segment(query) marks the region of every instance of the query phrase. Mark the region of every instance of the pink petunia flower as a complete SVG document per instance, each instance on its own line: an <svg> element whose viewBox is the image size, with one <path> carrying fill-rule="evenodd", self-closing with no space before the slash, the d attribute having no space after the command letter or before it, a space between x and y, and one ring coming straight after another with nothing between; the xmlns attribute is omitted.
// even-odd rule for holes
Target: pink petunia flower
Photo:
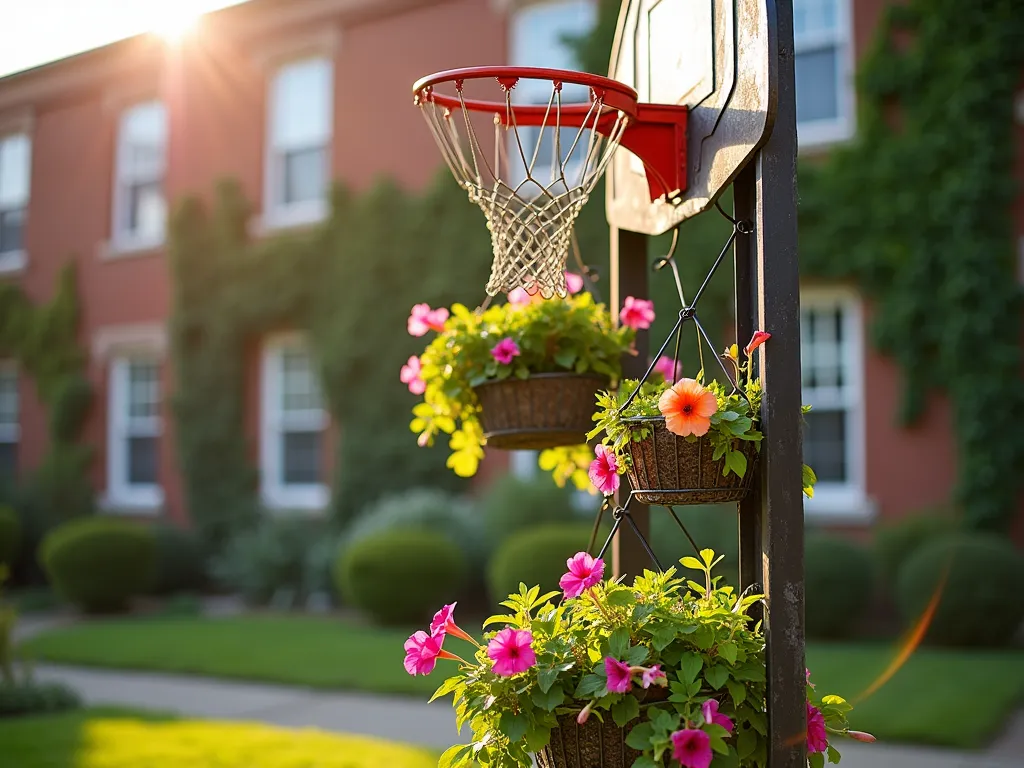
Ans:
<svg viewBox="0 0 1024 768"><path fill-rule="evenodd" d="M513 339L506 337L499 342L491 351L492 356L498 363L507 365L517 356L521 354L520 349Z"/></svg>
<svg viewBox="0 0 1024 768"><path fill-rule="evenodd" d="M603 579L605 565L603 560L594 558L586 552L579 552L566 561L568 570L560 579L559 586L563 589L566 600L577 597L598 583Z"/></svg>
<svg viewBox="0 0 1024 768"><path fill-rule="evenodd" d="M673 360L673 358L664 355L659 357L654 367L654 371L661 374L670 385L673 384L681 378L683 369L681 364Z"/></svg>
<svg viewBox="0 0 1024 768"><path fill-rule="evenodd" d="M747 346L743 350L745 355L749 357L752 352L771 338L771 333L759 330L754 332L753 336Z"/></svg>
<svg viewBox="0 0 1024 768"><path fill-rule="evenodd" d="M591 462L588 473L590 481L602 494L607 495L615 493L620 485L620 477L618 473L618 464L615 454L604 445L600 443L595 450L595 459Z"/></svg>
<svg viewBox="0 0 1024 768"><path fill-rule="evenodd" d="M417 356L413 356L408 359L406 364L402 366L400 373L400 378L401 382L407 384L409 391L415 395L422 395L425 391L426 386L424 381L421 376L421 365L420 360Z"/></svg>
<svg viewBox="0 0 1024 768"><path fill-rule="evenodd" d="M533 298L523 287L518 287L507 293L507 298L509 303L515 306L522 306L530 304L533 300Z"/></svg>
<svg viewBox="0 0 1024 768"><path fill-rule="evenodd" d="M435 613L430 625L430 632L433 637L442 636L449 634L460 639L476 644L476 641L457 625L454 621L453 615L457 602L444 606L439 611Z"/></svg>
<svg viewBox="0 0 1024 768"><path fill-rule="evenodd" d="M584 286L584 281L582 276L567 271L565 275L567 290L570 295L574 295L582 290Z"/></svg>
<svg viewBox="0 0 1024 768"><path fill-rule="evenodd" d="M723 727L731 734L735 726L730 718L723 714L719 713L719 704L717 700L709 699L702 705L702 712L705 722L717 724Z"/></svg>
<svg viewBox="0 0 1024 768"><path fill-rule="evenodd" d="M417 337L425 335L430 329L441 333L444 329L444 324L449 316L448 309L442 308L432 310L428 304L422 303L413 306L407 325L408 334Z"/></svg>
<svg viewBox="0 0 1024 768"><path fill-rule="evenodd" d="M615 693L625 693L631 688L632 682L632 671L629 665L612 657L605 657L605 669L607 677L607 691Z"/></svg>
<svg viewBox="0 0 1024 768"><path fill-rule="evenodd" d="M417 631L405 642L404 647L406 653L404 664L406 671L411 675L427 675L432 672L437 660L443 652L441 647L444 637L435 637L423 631Z"/></svg>
<svg viewBox="0 0 1024 768"><path fill-rule="evenodd" d="M827 735L824 717L820 710L812 705L808 702L806 706L807 710L807 751L812 754L826 752L828 745Z"/></svg>
<svg viewBox="0 0 1024 768"><path fill-rule="evenodd" d="M713 757L709 735L701 730L687 728L674 732L671 737L673 747L672 754L673 758L678 761L683 768L709 768Z"/></svg>
<svg viewBox="0 0 1024 768"><path fill-rule="evenodd" d="M643 670L642 677L642 686L645 690L652 685L667 686L667 678L665 673L660 667L660 665L655 665L651 667Z"/></svg>
<svg viewBox="0 0 1024 768"><path fill-rule="evenodd" d="M497 633L491 640L487 647L487 656L493 660L492 670L499 676L510 677L533 667L536 663L536 657L531 645L533 638L531 633L527 630L518 630L511 628L506 628Z"/></svg>
<svg viewBox="0 0 1024 768"><path fill-rule="evenodd" d="M620 320L622 324L635 330L650 328L655 318L653 301L640 299L630 296L625 299L623 307L620 313Z"/></svg>

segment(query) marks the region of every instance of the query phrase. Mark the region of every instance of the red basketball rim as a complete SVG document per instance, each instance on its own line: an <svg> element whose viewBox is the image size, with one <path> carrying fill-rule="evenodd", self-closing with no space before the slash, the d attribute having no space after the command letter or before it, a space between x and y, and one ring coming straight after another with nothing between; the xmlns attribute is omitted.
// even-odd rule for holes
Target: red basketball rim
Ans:
<svg viewBox="0 0 1024 768"><path fill-rule="evenodd" d="M604 110L622 112L634 118L638 111L638 94L633 88L613 79L588 73L548 68L497 66L461 68L439 72L420 79L413 85L413 93L417 104L425 102L434 103L449 109L465 109L472 112L495 113L505 123L506 101L469 100L438 91L438 87L449 85L458 95L465 81L495 79L504 92L511 89L522 79L543 80L551 81L554 87L567 83L591 88L591 101L562 104L559 109L562 125L571 125L585 118L592 108L593 100L601 99ZM515 122L525 125L539 125L549 118L554 107L543 105L513 104Z"/></svg>

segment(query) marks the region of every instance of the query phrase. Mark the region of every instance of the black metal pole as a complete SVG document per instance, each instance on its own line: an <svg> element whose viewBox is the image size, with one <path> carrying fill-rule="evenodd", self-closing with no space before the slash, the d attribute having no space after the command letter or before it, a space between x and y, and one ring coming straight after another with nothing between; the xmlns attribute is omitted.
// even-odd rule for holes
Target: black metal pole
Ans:
<svg viewBox="0 0 1024 768"><path fill-rule="evenodd" d="M648 239L646 235L612 227L610 233L610 308L616 320L625 296L648 299L648 260L647 251ZM620 526L612 547L612 565L615 576L626 574L636 575L651 566L651 560L638 536ZM649 344L647 331L638 331L636 341L637 355L623 357L623 375L628 378L641 378L646 370ZM636 530L649 540L650 532L648 507L633 500L630 504L630 514ZM629 493L628 481L623 476L623 483L616 497L616 504L623 504Z"/></svg>
<svg viewBox="0 0 1024 768"><path fill-rule="evenodd" d="M801 386L799 320L799 285L796 196L796 157L797 149L793 26L793 0L768 0L769 59L769 88L774 80L777 94L776 116L770 137L755 159L756 194L753 275L756 288L755 325L773 334L770 342L758 349L759 368L764 390L761 419L765 440L761 457L762 541L763 581L767 605L766 621L770 768L804 768L806 764L806 738L803 555L804 547L804 520L802 499Z"/></svg>

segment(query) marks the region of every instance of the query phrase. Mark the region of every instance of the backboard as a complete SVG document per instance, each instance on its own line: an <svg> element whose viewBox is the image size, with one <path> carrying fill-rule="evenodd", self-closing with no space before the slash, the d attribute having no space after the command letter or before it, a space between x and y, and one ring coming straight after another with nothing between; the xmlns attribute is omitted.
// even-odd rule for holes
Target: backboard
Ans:
<svg viewBox="0 0 1024 768"><path fill-rule="evenodd" d="M774 13L774 0L623 0L608 76L636 88L641 102L688 105L687 188L675 201L659 200L652 203L641 161L626 150L619 147L608 169L606 210L609 223L620 228L648 234L660 234L708 208L770 135L775 108L772 98L776 67L771 55L769 13Z"/></svg>

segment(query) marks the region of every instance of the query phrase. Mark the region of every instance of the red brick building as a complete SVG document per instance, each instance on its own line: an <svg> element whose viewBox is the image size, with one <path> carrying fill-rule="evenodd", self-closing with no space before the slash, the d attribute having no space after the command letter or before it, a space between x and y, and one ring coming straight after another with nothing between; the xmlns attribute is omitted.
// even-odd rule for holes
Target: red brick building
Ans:
<svg viewBox="0 0 1024 768"><path fill-rule="evenodd" d="M457 66L507 63L573 67L561 35L588 30L596 14L589 0L256 0L208 16L196 32L178 45L144 35L0 79L0 279L18 282L34 302L49 298L61 265L72 258L77 264L83 303L81 341L88 354L88 375L98 393L84 436L98 450L92 477L104 510L188 518L175 459L167 331L171 285L164 247L168 202L188 193L209 194L216 180L233 176L256 207L253 234L313 224L327 215L325 192L330 179L343 179L358 190L383 175L415 189L431 179L442 160L411 105L410 84L425 73ZM806 511L815 521L846 525L902 515L948 498L955 479L956 458L948 405L935 395L920 423L910 430L894 426L901 377L894 363L871 350L865 330L871 312L852 287L807 285L803 293L805 401L816 406L806 450L822 481ZM268 338L253 353L251 384L245 393L253 461L259 464L263 499L270 507L323 507L329 484L322 434L330 428L302 337L287 335ZM801 152L822 152L856 132L852 68L873 34L884 0L796 0L798 110ZM28 376L19 375L16 360L0 364L0 463L21 473L37 465L46 448L46 416ZM1017 199L1018 234L1024 237L1024 198ZM1016 174L1024 180L1024 152L1019 152Z"/></svg>

